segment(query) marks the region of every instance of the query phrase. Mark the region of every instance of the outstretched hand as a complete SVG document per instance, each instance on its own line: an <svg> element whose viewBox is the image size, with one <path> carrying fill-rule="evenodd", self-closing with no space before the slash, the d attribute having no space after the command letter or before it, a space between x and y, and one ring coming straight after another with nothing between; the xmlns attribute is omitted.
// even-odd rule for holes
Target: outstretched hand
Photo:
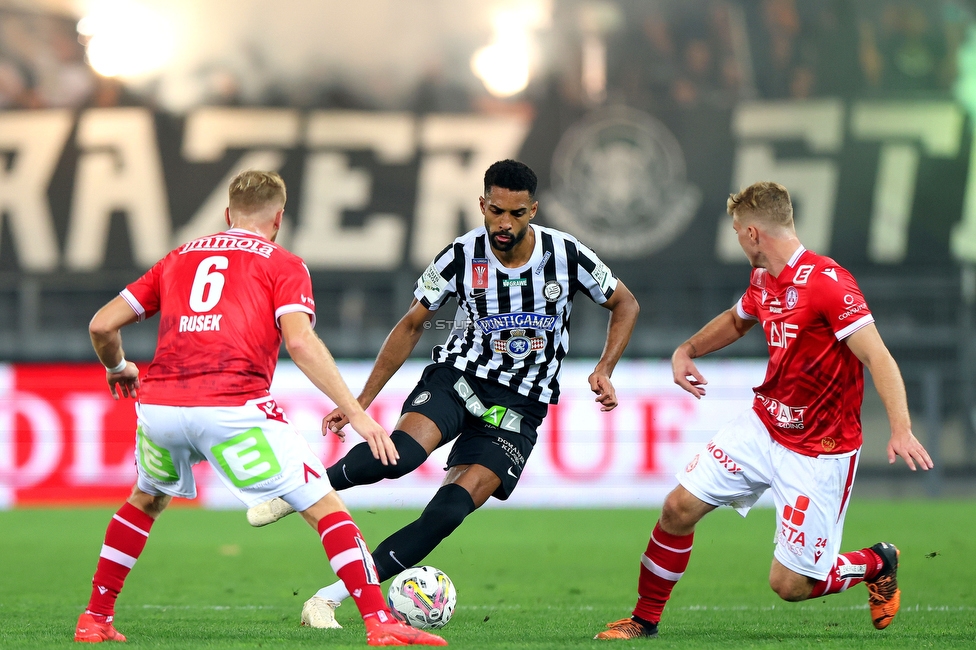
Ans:
<svg viewBox="0 0 976 650"><path fill-rule="evenodd" d="M692 395L697 399L701 399L706 394L705 385L707 385L707 381L698 370L693 360L681 346L675 351L672 357L673 382Z"/></svg>
<svg viewBox="0 0 976 650"><path fill-rule="evenodd" d="M350 418L350 424L357 433L364 438L371 450L373 457L379 460L384 465L396 465L399 455L395 445L384 428L364 412L360 412Z"/></svg>
<svg viewBox="0 0 976 650"><path fill-rule="evenodd" d="M898 456L902 457L908 466L912 471L916 471L916 463L924 470L931 469L934 465L928 453L923 446L910 431L905 435L898 435L892 434L887 447L887 452L889 464L895 463Z"/></svg>
<svg viewBox="0 0 976 650"><path fill-rule="evenodd" d="M106 379L111 393L114 399L118 400L120 396L126 397L137 398L140 385L139 378L139 371L136 365L130 361L122 371L118 373L114 373L106 372Z"/></svg>
<svg viewBox="0 0 976 650"><path fill-rule="evenodd" d="M326 436L330 433L335 434L341 441L345 442L345 432L342 430L345 425L349 423L349 419L345 416L339 408L336 408L324 418L322 424L322 435Z"/></svg>
<svg viewBox="0 0 976 650"><path fill-rule="evenodd" d="M614 388L610 379L606 374L595 371L588 378L591 391L596 394L595 401L601 404L601 411L609 411L615 408L618 404Z"/></svg>

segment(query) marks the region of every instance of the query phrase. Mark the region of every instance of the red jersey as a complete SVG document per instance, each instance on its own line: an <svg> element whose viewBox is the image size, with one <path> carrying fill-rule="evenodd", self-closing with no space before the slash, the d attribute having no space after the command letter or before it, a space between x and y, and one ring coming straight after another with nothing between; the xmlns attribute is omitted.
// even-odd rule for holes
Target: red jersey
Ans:
<svg viewBox="0 0 976 650"><path fill-rule="evenodd" d="M836 455L854 452L862 444L860 410L863 399L863 366L844 341L850 335L875 321L852 275L831 259L806 250L801 246L776 278L761 268L752 270L750 286L735 308L742 319L759 320L769 347L770 358L763 384L755 388L754 409L776 441L789 449L808 456Z"/></svg>
<svg viewBox="0 0 976 650"><path fill-rule="evenodd" d="M160 324L155 356L140 382L139 398L141 403L178 406L237 406L256 398L268 397L282 339L278 320L284 313L307 312L314 326L315 314L310 275L301 259L258 234L237 228L188 242L167 255L139 279L120 293L141 320L160 312Z"/></svg>

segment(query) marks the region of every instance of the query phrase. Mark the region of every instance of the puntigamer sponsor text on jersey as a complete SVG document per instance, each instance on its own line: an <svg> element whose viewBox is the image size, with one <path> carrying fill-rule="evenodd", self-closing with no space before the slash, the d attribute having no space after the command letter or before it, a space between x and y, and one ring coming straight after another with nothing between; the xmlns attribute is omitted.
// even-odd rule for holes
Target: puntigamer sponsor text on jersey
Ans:
<svg viewBox="0 0 976 650"><path fill-rule="evenodd" d="M491 333L504 330L517 328L524 329L542 329L548 331L553 331L556 323L556 316L531 313L516 312L489 316L481 318L475 321L480 330L485 333Z"/></svg>

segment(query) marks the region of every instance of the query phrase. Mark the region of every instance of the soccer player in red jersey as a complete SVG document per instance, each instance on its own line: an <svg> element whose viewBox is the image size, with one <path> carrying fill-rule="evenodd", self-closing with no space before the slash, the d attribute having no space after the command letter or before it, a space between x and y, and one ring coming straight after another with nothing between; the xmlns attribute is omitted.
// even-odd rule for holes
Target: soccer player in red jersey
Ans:
<svg viewBox="0 0 976 650"><path fill-rule="evenodd" d="M348 587L365 621L368 645L447 645L442 638L402 625L393 619L380 589L376 568L359 530L328 480L324 467L268 393L282 338L294 362L322 392L352 415L351 425L367 442L374 457L384 464L396 464L397 452L386 431L364 412L345 384L329 352L314 331L315 307L309 273L302 260L274 243L283 215L287 189L278 173L244 171L231 182L225 217L230 230L194 240L174 250L97 312L90 324L91 343L107 371L107 381L113 396L138 398L136 439L137 481L129 498L109 524L93 580L92 596L76 627L75 642L126 641L113 625L115 602L127 576L145 546L153 523L174 496L193 498L197 495L191 466L206 459L229 490L249 506L280 496L317 530L334 571ZM157 313L161 314L156 355L141 380L137 366L124 358L120 329Z"/></svg>
<svg viewBox="0 0 976 650"><path fill-rule="evenodd" d="M675 383L700 400L707 384L692 360L733 343L758 322L766 336L770 357L764 382L755 389L754 406L720 431L677 477L679 484L668 496L641 561L637 604L631 617L610 623L597 639L622 639L656 636L663 608L690 561L695 525L714 508L728 504L744 516L761 495L771 488L778 516L776 546L769 579L771 588L785 601L800 601L836 593L865 581L874 627L884 629L898 612L900 596L896 580L898 549L884 542L857 551L840 553L843 524L862 442L860 412L863 395L863 365L868 367L887 412L892 434L886 450L890 464L900 455L911 469L933 467L928 453L912 433L904 384L898 368L875 327L873 317L852 275L831 259L805 249L795 234L790 197L783 185L761 181L729 197L727 209L739 242L753 268L749 287L737 304L711 321L676 350L671 358Z"/></svg>

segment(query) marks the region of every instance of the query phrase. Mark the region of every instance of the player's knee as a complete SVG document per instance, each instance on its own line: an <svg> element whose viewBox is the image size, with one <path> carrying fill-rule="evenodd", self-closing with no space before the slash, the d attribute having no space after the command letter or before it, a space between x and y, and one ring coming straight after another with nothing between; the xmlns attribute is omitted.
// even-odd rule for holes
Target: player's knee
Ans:
<svg viewBox="0 0 976 650"><path fill-rule="evenodd" d="M167 495L154 495L144 492L135 485L127 501L154 519L168 506L172 498Z"/></svg>
<svg viewBox="0 0 976 650"><path fill-rule="evenodd" d="M399 478L419 467L427 459L427 453L423 446L403 431L397 430L391 434L391 439L396 447L399 455L397 464L384 465L373 456L368 444L364 442L357 445L343 458L327 469L327 474L331 485L337 490L342 490L359 485L369 485L384 479L392 479Z"/></svg>
<svg viewBox="0 0 976 650"><path fill-rule="evenodd" d="M661 525L667 532L678 535L684 535L693 532L696 524L701 518L695 510L691 507L677 490L673 490L665 499L660 520Z"/></svg>
<svg viewBox="0 0 976 650"><path fill-rule="evenodd" d="M443 537L450 535L476 507L472 498L465 488L455 484L449 484L441 487L429 503L421 516L422 525L431 529Z"/></svg>
<svg viewBox="0 0 976 650"><path fill-rule="evenodd" d="M773 572L770 576L770 587L779 597L785 601L792 602L798 602L808 599L811 592L811 586L808 579L803 576L795 574L779 573Z"/></svg>
<svg viewBox="0 0 976 650"><path fill-rule="evenodd" d="M792 585L781 583L775 583L771 582L770 586L779 597L785 601L790 602L798 602L806 599L806 595L800 592Z"/></svg>
<svg viewBox="0 0 976 650"><path fill-rule="evenodd" d="M387 477L392 479L399 478L415 470L426 461L428 455L423 446L403 430L394 430L390 437L397 449L399 456L397 464L387 466Z"/></svg>

